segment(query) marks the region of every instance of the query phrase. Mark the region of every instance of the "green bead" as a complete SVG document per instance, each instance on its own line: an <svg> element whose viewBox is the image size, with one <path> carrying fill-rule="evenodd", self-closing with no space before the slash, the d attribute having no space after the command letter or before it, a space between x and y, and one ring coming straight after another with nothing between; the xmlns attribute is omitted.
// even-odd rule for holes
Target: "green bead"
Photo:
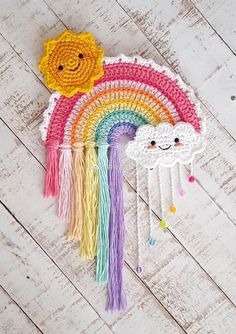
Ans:
<svg viewBox="0 0 236 334"><path fill-rule="evenodd" d="M167 226L167 224L165 220L162 220L160 223L161 228L165 229Z"/></svg>

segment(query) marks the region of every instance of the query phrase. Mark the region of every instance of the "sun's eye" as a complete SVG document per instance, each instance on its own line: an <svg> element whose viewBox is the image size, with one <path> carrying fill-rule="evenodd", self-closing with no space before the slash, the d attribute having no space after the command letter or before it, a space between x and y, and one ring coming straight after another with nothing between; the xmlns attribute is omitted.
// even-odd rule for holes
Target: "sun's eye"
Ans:
<svg viewBox="0 0 236 334"><path fill-rule="evenodd" d="M179 138L176 138L174 139L175 143L179 143Z"/></svg>
<svg viewBox="0 0 236 334"><path fill-rule="evenodd" d="M78 57L81 59L83 59L84 55L81 53L79 53Z"/></svg>
<svg viewBox="0 0 236 334"><path fill-rule="evenodd" d="M63 66L61 65L59 65L58 68L59 71L62 71L63 70Z"/></svg>
<svg viewBox="0 0 236 334"><path fill-rule="evenodd" d="M156 143L153 139L151 142L152 147L153 146L157 145L156 144Z"/></svg>

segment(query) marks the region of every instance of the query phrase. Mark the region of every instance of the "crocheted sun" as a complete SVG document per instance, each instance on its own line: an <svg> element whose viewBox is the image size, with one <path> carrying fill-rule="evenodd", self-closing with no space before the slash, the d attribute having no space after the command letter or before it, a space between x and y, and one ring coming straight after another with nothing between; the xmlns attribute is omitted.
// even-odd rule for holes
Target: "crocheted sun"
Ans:
<svg viewBox="0 0 236 334"><path fill-rule="evenodd" d="M40 68L45 77L47 85L51 88L58 91L65 96L70 97L79 92L88 92L92 89L95 80L99 79L103 74L103 68L102 64L103 56L103 51L100 47L96 45L93 35L90 33L86 32L79 34L70 31L66 31L56 39L45 42L45 53L40 60L39 65Z"/></svg>

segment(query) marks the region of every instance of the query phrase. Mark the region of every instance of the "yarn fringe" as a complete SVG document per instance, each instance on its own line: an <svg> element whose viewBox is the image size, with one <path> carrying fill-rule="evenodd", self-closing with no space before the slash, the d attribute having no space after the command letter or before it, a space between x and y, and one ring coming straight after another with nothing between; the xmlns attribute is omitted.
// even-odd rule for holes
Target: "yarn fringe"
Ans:
<svg viewBox="0 0 236 334"><path fill-rule="evenodd" d="M80 247L81 257L83 258L92 259L96 256L97 244L97 238L98 216L98 175L97 156L96 152L95 143L87 143L86 147L85 156L85 169L84 192L83 202L84 206L84 222L82 228Z"/></svg>
<svg viewBox="0 0 236 334"><path fill-rule="evenodd" d="M69 145L61 145L60 148L59 169L59 204L58 202L59 217L68 221L70 220L71 204L71 200L72 172L72 157L71 146Z"/></svg>
<svg viewBox="0 0 236 334"><path fill-rule="evenodd" d="M58 167L59 169L58 162L58 146L59 148L58 142L54 141L49 141L51 142L46 142L47 151L46 156L46 172L44 190L44 195L45 197L54 196L58 196L59 190Z"/></svg>
<svg viewBox="0 0 236 334"><path fill-rule="evenodd" d="M98 149L98 156L99 178L99 204L98 227L97 261L96 266L96 281L99 283L106 283L108 278L109 241L108 232L109 223L110 205L109 187L108 180L108 159L107 154L108 148L108 144L101 144Z"/></svg>
<svg viewBox="0 0 236 334"><path fill-rule="evenodd" d="M83 189L84 179L83 181L84 175L84 145L80 143L72 145L73 153L73 158L72 185L73 183L72 192L71 215L70 225L69 226L67 235L68 239L81 239L81 235L83 222Z"/></svg>
<svg viewBox="0 0 236 334"><path fill-rule="evenodd" d="M111 146L109 160L109 175L110 197L110 210L109 233L109 267L108 290L107 310L114 311L123 311L126 307L126 297L124 292L123 273L124 244L124 215L123 192L123 178L122 174L120 153L117 146Z"/></svg>

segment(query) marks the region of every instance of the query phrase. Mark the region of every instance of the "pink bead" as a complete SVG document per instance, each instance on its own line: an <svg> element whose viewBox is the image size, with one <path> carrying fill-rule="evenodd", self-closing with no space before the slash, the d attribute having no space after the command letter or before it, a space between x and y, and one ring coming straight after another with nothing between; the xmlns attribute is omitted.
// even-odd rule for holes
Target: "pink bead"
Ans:
<svg viewBox="0 0 236 334"><path fill-rule="evenodd" d="M195 181L195 176L191 175L191 177L190 175L188 180L191 184L192 183Z"/></svg>
<svg viewBox="0 0 236 334"><path fill-rule="evenodd" d="M185 194L185 190L181 189L180 191L179 189L179 194L180 196L184 196Z"/></svg>

